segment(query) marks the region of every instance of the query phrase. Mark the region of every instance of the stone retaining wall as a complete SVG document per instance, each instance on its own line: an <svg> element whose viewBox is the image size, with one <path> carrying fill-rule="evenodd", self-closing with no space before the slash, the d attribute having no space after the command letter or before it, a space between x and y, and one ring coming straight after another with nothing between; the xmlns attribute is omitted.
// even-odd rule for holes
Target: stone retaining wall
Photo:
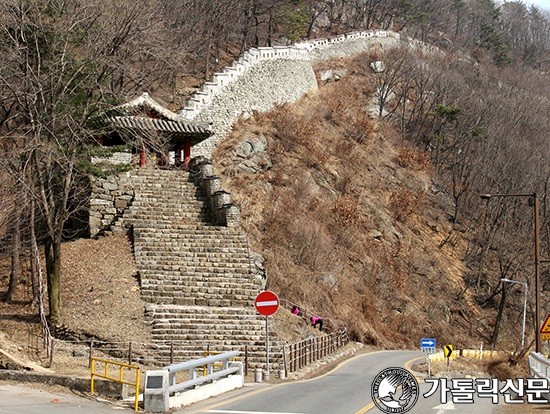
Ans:
<svg viewBox="0 0 550 414"><path fill-rule="evenodd" d="M130 172L114 175L112 175L104 179L92 177L92 191L90 199L89 216L89 228L90 236L94 237L101 234L106 236L120 233L125 230L124 220L123 216L131 205L134 198L134 187Z"/></svg>
<svg viewBox="0 0 550 414"><path fill-rule="evenodd" d="M132 164L132 154L129 152L115 152L112 156L108 157L91 157L91 161L93 164L102 162L106 162L112 164Z"/></svg>

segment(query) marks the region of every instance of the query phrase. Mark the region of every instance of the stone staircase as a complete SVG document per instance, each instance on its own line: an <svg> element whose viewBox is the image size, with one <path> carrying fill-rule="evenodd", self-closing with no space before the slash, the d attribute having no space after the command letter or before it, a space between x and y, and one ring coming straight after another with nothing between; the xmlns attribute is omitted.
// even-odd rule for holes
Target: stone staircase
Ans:
<svg viewBox="0 0 550 414"><path fill-rule="evenodd" d="M179 361L202 355L208 345L241 350L248 344L249 362L256 363L265 360L265 318L258 314L254 307L254 301L261 288L261 280L250 271L249 251L246 236L239 226L230 227L211 225L207 200L201 188L195 184L192 173L175 170L159 170L141 169L131 173L134 186L134 200L124 219L133 226L135 258L141 281L143 299L151 304L146 308L146 318L151 325L154 342L165 353L177 343L175 361Z"/></svg>

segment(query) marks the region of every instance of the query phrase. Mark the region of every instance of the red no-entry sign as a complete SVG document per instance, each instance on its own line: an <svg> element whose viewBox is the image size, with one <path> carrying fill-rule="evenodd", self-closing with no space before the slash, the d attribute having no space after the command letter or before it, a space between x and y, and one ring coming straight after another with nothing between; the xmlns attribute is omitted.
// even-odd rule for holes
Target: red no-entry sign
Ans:
<svg viewBox="0 0 550 414"><path fill-rule="evenodd" d="M269 316L275 314L279 307L279 300L276 294L272 292L268 291L264 291L257 296L255 300L255 307L259 313L265 316Z"/></svg>

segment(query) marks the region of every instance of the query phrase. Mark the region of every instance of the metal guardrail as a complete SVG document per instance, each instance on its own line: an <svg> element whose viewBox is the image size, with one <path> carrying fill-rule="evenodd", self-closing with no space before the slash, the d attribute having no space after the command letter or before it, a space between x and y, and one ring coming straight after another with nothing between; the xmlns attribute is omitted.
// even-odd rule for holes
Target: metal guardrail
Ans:
<svg viewBox="0 0 550 414"><path fill-rule="evenodd" d="M205 359L208 355L218 355L222 353L223 352L215 351L210 351L206 350L208 351L204 351L204 355ZM207 365L204 365L203 368L203 375L206 376L207 374ZM219 367L223 367L223 364L214 364L213 366ZM232 361L235 361L235 357L234 358L233 356Z"/></svg>
<svg viewBox="0 0 550 414"><path fill-rule="evenodd" d="M98 358L91 357L91 393L95 392L94 391L94 376L106 379L135 387L135 406L134 408L136 412L138 409L139 384L140 380L140 369L139 367ZM123 379L123 368L135 369L136 373L135 382L130 382ZM108 376L108 370L109 364L119 367L119 377L117 378ZM105 364L104 374L101 374L94 371L96 361L97 362L101 362Z"/></svg>
<svg viewBox="0 0 550 414"><path fill-rule="evenodd" d="M175 364L163 368L169 372L169 391L171 394L183 389L209 381L220 377L229 375L240 370L240 367L228 367L229 360L239 355L240 351L232 351L196 360ZM175 376L176 372L182 371L189 370L189 380L178 384L175 383ZM205 376L197 377L196 368L204 366L205 364L207 368ZM216 362L222 362L222 370L214 373L213 368Z"/></svg>
<svg viewBox="0 0 550 414"><path fill-rule="evenodd" d="M536 376L540 378L545 378L550 380L550 361L546 357L539 353L531 351L528 357L529 364L530 374Z"/></svg>
<svg viewBox="0 0 550 414"><path fill-rule="evenodd" d="M349 341L346 330L334 332L327 335L311 338L288 345L284 346L284 358L285 376L290 372L294 372L309 364L310 364L328 355L333 353L340 348L346 345Z"/></svg>

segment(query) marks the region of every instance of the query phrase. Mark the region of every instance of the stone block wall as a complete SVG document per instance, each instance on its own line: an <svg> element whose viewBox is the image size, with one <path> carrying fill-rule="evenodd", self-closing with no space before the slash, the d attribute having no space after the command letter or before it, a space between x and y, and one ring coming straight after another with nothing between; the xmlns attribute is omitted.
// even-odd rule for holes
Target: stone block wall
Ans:
<svg viewBox="0 0 550 414"><path fill-rule="evenodd" d="M91 238L102 234L106 236L122 232L125 228L124 215L128 210L131 205L134 198L134 187L130 172L116 175L112 175L104 179L92 177L92 192L90 200L89 213L89 230Z"/></svg>
<svg viewBox="0 0 550 414"><path fill-rule="evenodd" d="M91 162L94 163L106 162L112 164L132 164L132 154L129 152L115 152L112 156L108 157L91 157Z"/></svg>
<svg viewBox="0 0 550 414"><path fill-rule="evenodd" d="M245 73L227 82L222 89L212 89L212 94L204 104L194 103L191 111L187 108L179 114L198 121L211 123L213 134L210 138L194 146L192 150L194 155L202 155L206 157L210 157L217 144L221 142L241 114L248 111L258 111L262 112L270 110L277 104L296 101L310 90L317 88L317 82L310 62L303 60L293 60L285 58L260 61L247 69Z"/></svg>
<svg viewBox="0 0 550 414"><path fill-rule="evenodd" d="M233 124L243 112L256 110L261 112L270 110L277 104L296 101L309 91L318 87L312 67L312 63L335 57L347 57L372 49L389 49L405 45L410 48L428 53L436 50L420 42L394 32L377 30L345 34L327 39L318 39L300 42L288 47L253 48L245 52L228 67L213 75L211 81L203 84L200 91L193 94L179 114L187 119L211 123L214 134L209 138L192 148L194 156L201 155L209 158L217 145L223 140Z"/></svg>

